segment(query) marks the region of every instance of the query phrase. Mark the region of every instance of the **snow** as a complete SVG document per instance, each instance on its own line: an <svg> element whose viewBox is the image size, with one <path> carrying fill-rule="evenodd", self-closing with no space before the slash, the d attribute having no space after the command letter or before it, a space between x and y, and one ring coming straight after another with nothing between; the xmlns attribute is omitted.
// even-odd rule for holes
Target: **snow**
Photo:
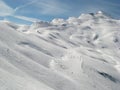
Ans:
<svg viewBox="0 0 120 90"><path fill-rule="evenodd" d="M62 19L55 19L50 22L43 22L45 21L36 22L31 25L21 25L17 24L7 21L0 21L0 90L120 90L120 26L120 20L113 19L106 15L102 11L98 11L96 14L92 13L87 14L83 14L78 17L71 17L66 20Z"/></svg>

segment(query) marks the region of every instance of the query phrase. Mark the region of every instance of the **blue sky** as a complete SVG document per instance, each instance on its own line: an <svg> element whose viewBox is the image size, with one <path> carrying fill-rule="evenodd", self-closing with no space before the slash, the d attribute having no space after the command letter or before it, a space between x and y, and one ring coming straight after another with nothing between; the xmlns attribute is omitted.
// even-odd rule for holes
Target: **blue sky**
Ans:
<svg viewBox="0 0 120 90"><path fill-rule="evenodd" d="M105 12L115 18L120 18L120 0L0 0L0 19L6 19L14 22L23 23L30 23L38 20L42 20L49 21L53 19L54 18L63 18L65 19L71 16L78 16L82 13L85 13L96 12L100 10Z"/></svg>

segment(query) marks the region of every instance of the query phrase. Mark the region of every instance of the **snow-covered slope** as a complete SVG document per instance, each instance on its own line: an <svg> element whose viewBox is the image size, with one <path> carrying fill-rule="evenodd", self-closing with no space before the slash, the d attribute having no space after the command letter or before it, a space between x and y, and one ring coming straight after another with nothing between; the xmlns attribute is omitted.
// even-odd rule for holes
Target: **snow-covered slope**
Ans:
<svg viewBox="0 0 120 90"><path fill-rule="evenodd" d="M120 20L113 19L107 16L100 11L97 13L83 14L78 17L71 17L66 20L62 19L55 19L51 22L47 22L39 21L41 22L36 22L29 26L15 24L10 22L0 21L0 90L120 90Z"/></svg>

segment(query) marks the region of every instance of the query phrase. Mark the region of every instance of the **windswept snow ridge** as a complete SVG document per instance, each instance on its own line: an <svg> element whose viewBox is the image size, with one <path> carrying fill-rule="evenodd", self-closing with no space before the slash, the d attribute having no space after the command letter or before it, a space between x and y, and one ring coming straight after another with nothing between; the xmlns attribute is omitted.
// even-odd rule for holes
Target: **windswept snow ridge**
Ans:
<svg viewBox="0 0 120 90"><path fill-rule="evenodd" d="M5 21L0 21L0 90L120 90L120 20L113 19L102 12L100 11L94 14L95 13L83 14L78 17L71 17L66 20L62 19L55 19L50 22L43 22L45 21L36 22L29 26L25 25L21 25L15 24L11 22Z"/></svg>

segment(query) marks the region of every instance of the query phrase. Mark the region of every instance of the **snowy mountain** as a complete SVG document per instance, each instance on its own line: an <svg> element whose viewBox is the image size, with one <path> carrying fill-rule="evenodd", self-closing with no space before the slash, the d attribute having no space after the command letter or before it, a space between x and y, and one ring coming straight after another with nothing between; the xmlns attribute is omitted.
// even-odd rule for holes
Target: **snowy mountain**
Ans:
<svg viewBox="0 0 120 90"><path fill-rule="evenodd" d="M100 11L96 13L83 14L78 17L71 17L66 20L62 19L55 19L50 22L43 22L45 21L36 22L31 25L20 25L7 21L0 21L0 90L120 90L120 21L112 18L103 13Z"/></svg>

